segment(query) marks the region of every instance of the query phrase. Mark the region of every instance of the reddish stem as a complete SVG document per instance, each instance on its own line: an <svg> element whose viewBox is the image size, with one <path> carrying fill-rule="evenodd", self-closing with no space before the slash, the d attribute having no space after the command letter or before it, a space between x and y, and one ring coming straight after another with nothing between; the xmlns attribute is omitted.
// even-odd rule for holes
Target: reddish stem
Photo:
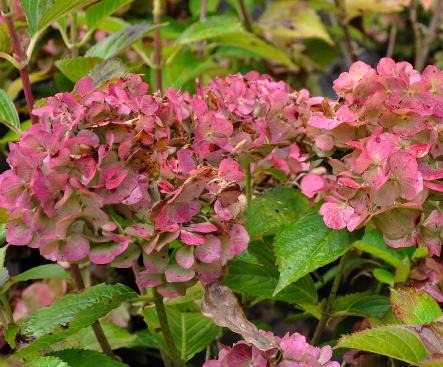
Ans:
<svg viewBox="0 0 443 367"><path fill-rule="evenodd" d="M32 124L36 124L38 121L37 117L32 115L32 112L34 104L34 99L30 81L29 74L27 66L27 58L25 53L20 44L19 38L15 28L14 23L12 17L12 13L8 12L6 2L5 0L1 0L1 6L2 14L8 29L8 33L11 40L12 47L15 57L18 62L20 66L19 73L22 81L25 98Z"/></svg>
<svg viewBox="0 0 443 367"><path fill-rule="evenodd" d="M162 92L162 70L161 68L162 58L161 51L162 53L161 37L161 33L160 28L154 29L154 60L155 72L156 88ZM153 21L154 25L159 25L161 21L161 0L154 0L153 17Z"/></svg>
<svg viewBox="0 0 443 367"><path fill-rule="evenodd" d="M103 352L107 355L115 360L118 360L116 356L113 354L112 349L108 340L100 324L99 320L97 320L91 325L96 338ZM86 287L85 286L78 264L71 264L70 266L72 275L74 279L76 286L79 291L84 291Z"/></svg>
<svg viewBox="0 0 443 367"><path fill-rule="evenodd" d="M242 14L245 27L249 32L253 32L252 23L251 17L250 16L245 5L244 0L239 0L240 7Z"/></svg>

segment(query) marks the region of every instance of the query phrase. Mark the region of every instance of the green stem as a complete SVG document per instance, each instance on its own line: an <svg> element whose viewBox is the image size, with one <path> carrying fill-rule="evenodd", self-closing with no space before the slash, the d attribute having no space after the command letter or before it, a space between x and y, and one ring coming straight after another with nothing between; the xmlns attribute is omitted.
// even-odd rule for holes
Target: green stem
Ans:
<svg viewBox="0 0 443 367"><path fill-rule="evenodd" d="M245 174L246 184L246 195L248 206L251 201L252 199L252 184L251 167L250 163L248 163Z"/></svg>
<svg viewBox="0 0 443 367"><path fill-rule="evenodd" d="M249 32L253 32L252 23L251 17L250 16L247 10L244 0L239 0L239 3L245 27Z"/></svg>
<svg viewBox="0 0 443 367"><path fill-rule="evenodd" d="M339 286L342 278L349 252L346 252L341 258L329 295L325 303L323 304L321 312L321 316L311 341L311 344L316 345L319 343L331 315Z"/></svg>
<svg viewBox="0 0 443 367"><path fill-rule="evenodd" d="M0 13L3 17L7 27L9 36L11 40L12 48L16 59L19 65L21 66L19 70L20 77L22 81L23 89L24 94L30 117L33 124L39 123L37 117L32 114L34 103L34 99L29 76L28 66L28 62L27 57L20 43L20 39L15 28L14 22L12 18L13 14L13 10L8 8L6 0L0 0Z"/></svg>
<svg viewBox="0 0 443 367"><path fill-rule="evenodd" d="M160 28L156 28L154 31L154 55L155 77L155 84L156 89L162 92L162 54L161 33ZM156 25L160 24L161 20L161 16L162 10L161 5L161 0L153 0L153 24Z"/></svg>
<svg viewBox="0 0 443 367"><path fill-rule="evenodd" d="M71 56L74 57L78 56L78 46L77 42L78 34L78 29L77 14L73 13L71 16L70 38L71 52Z"/></svg>
<svg viewBox="0 0 443 367"><path fill-rule="evenodd" d="M119 359L113 354L112 349L108 340L100 324L99 320L96 320L92 325L92 329L101 348L104 353L115 360ZM71 264L70 266L73 277L77 287L79 291L84 291L86 287L85 286L78 264Z"/></svg>
<svg viewBox="0 0 443 367"><path fill-rule="evenodd" d="M10 324L14 323L13 314L9 303L7 299L5 294L0 294L0 302L4 311L8 324Z"/></svg>
<svg viewBox="0 0 443 367"><path fill-rule="evenodd" d="M179 367L183 366L183 365L173 339L171 331L168 324L167 316L162 296L158 292L154 287L153 291L154 297L154 302L158 318L160 323L161 329L167 345L170 357L171 357L172 361L174 367Z"/></svg>

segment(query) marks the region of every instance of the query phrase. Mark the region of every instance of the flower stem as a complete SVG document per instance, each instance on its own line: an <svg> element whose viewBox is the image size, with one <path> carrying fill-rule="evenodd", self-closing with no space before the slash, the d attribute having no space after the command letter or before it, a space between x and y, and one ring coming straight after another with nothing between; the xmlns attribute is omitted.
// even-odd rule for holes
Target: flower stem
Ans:
<svg viewBox="0 0 443 367"><path fill-rule="evenodd" d="M342 278L343 273L348 256L348 252L346 252L341 258L329 295L325 303L323 304L321 312L321 316L311 341L311 344L316 345L319 343L331 315L339 286Z"/></svg>
<svg viewBox="0 0 443 367"><path fill-rule="evenodd" d="M5 294L0 294L0 302L4 312L8 325L14 323L13 314L9 303L7 299Z"/></svg>
<svg viewBox="0 0 443 367"><path fill-rule="evenodd" d="M248 206L252 199L252 180L251 169L251 165L252 164L248 163L245 174L246 184L246 193L247 205L248 203Z"/></svg>
<svg viewBox="0 0 443 367"><path fill-rule="evenodd" d="M424 67L430 51L432 44L436 38L437 34L437 29L440 23L440 20L443 9L443 0L436 0L434 3L434 9L430 24L424 31L423 37L421 37L420 32L420 27L417 21L417 4L415 0L413 2L411 10L413 26L415 31L415 37L421 39L416 46L415 67L418 71L422 71Z"/></svg>
<svg viewBox="0 0 443 367"><path fill-rule="evenodd" d="M162 296L158 292L154 287L153 291L154 297L154 302L157 314L160 324L162 332L166 341L170 357L171 357L172 361L174 367L179 367L183 366L182 361L181 361L170 330L168 323L167 316Z"/></svg>
<svg viewBox="0 0 443 367"><path fill-rule="evenodd" d="M98 319L92 324L92 328L98 342L103 352L110 357L118 361L118 358L113 354L112 349L102 328ZM76 285L79 291L84 291L86 287L85 286L78 264L70 264L71 270Z"/></svg>
<svg viewBox="0 0 443 367"><path fill-rule="evenodd" d="M337 20L339 25L342 29L343 33L343 37L344 43L343 52L348 64L355 62L357 58L355 54L349 29L345 21L346 13L344 2L343 0L335 0L335 4L339 11L339 17Z"/></svg>
<svg viewBox="0 0 443 367"><path fill-rule="evenodd" d="M154 30L154 60L155 74L156 88L162 93L162 67L161 69L162 57L161 32L159 27ZM154 25L160 24L161 20L161 14L162 10L161 5L161 0L153 0L153 21Z"/></svg>
<svg viewBox="0 0 443 367"><path fill-rule="evenodd" d="M249 32L253 32L252 23L252 21L246 7L244 0L239 0L240 7L242 14L245 27Z"/></svg>
<svg viewBox="0 0 443 367"><path fill-rule="evenodd" d="M12 9L8 9L8 7L5 0L0 0L0 9L5 21L8 31L9 36L11 40L12 48L16 59L20 67L19 71L23 86L23 89L28 110L32 123L32 124L36 124L38 121L37 117L32 115L32 112L34 104L34 99L30 81L28 69L27 65L28 61L26 55L21 46L18 35L16 31L12 17Z"/></svg>
<svg viewBox="0 0 443 367"><path fill-rule="evenodd" d="M73 13L71 16L70 38L71 52L71 56L74 57L78 56L78 45L77 41L78 35L78 29L77 14Z"/></svg>

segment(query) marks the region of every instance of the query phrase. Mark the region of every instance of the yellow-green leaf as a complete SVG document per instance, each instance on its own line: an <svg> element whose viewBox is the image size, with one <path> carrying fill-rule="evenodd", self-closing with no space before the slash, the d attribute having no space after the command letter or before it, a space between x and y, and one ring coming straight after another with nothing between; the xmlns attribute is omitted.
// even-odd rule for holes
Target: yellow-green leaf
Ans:
<svg viewBox="0 0 443 367"><path fill-rule="evenodd" d="M401 288L397 290L392 288L391 292L391 301L393 309L399 319L406 324L417 324L422 325L434 321L443 315L441 308L438 304L427 292L413 288Z"/></svg>
<svg viewBox="0 0 443 367"><path fill-rule="evenodd" d="M367 329L353 334L342 336L336 346L346 348L352 348L383 355L415 365L419 362L426 358L428 354L418 335L404 326L396 325L390 325L371 329Z"/></svg>

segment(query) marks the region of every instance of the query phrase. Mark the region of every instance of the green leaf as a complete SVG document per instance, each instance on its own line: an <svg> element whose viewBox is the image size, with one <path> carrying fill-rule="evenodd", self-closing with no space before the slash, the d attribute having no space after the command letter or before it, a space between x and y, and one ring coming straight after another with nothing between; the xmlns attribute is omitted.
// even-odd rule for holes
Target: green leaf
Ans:
<svg viewBox="0 0 443 367"><path fill-rule="evenodd" d="M102 19L112 14L119 9L127 5L133 1L131 0L104 0L106 1L101 1L91 6L86 10L85 14L85 18L88 29L90 31L93 29L95 29Z"/></svg>
<svg viewBox="0 0 443 367"><path fill-rule="evenodd" d="M2 23L1 25L0 23L0 52L4 52L8 54L10 53L11 49L11 42L6 24Z"/></svg>
<svg viewBox="0 0 443 367"><path fill-rule="evenodd" d="M93 350L97 351L101 351L101 348L91 327L83 329L76 333L69 336L55 346L53 350L72 348ZM113 350L130 346L136 339L137 335L131 333L124 328L112 323L104 321L101 321L101 325L105 335Z"/></svg>
<svg viewBox="0 0 443 367"><path fill-rule="evenodd" d="M391 326L385 326L371 329L367 329L350 335L343 335L338 342L337 347L352 348L384 355L412 364L416 364L426 358L427 352L418 335L404 326L393 325Z"/></svg>
<svg viewBox="0 0 443 367"><path fill-rule="evenodd" d="M0 139L0 145L6 145L10 142L15 142L19 140L21 132L27 130L31 125L32 124L30 119L25 121L20 125L20 133L15 132L17 131L10 130L1 138Z"/></svg>
<svg viewBox="0 0 443 367"><path fill-rule="evenodd" d="M14 349L16 346L16 337L18 332L20 328L20 326L14 323L10 323L4 331L4 338L10 347Z"/></svg>
<svg viewBox="0 0 443 367"><path fill-rule="evenodd" d="M118 361L114 360L106 355L95 351L78 349L67 349L51 353L51 355L57 357L62 360L68 363L69 367L128 367L128 365Z"/></svg>
<svg viewBox="0 0 443 367"><path fill-rule="evenodd" d="M384 283L393 286L395 283L395 275L389 271L385 269L379 268L377 268L373 270L373 274L376 280L377 279L379 282Z"/></svg>
<svg viewBox="0 0 443 367"><path fill-rule="evenodd" d="M19 116L13 102L9 97L6 92L2 89L0 89L0 122L10 129L20 134L21 133Z"/></svg>
<svg viewBox="0 0 443 367"><path fill-rule="evenodd" d="M64 268L57 264L47 264L32 268L16 276L12 277L12 282L20 282L39 279L68 279L69 275Z"/></svg>
<svg viewBox="0 0 443 367"><path fill-rule="evenodd" d="M180 358L184 361L188 361L197 353L205 349L213 340L219 332L219 327L214 324L211 319L204 316L199 312L189 311L184 311L175 306L167 306L166 309L168 321L174 341L180 354ZM152 306L144 309L145 320L148 325L151 332L165 351L167 349L164 338L162 334L156 311Z"/></svg>
<svg viewBox="0 0 443 367"><path fill-rule="evenodd" d="M275 295L289 284L294 282L313 271L334 261L346 252L352 246L353 238L356 236L345 230L337 231L326 227L321 216L317 213L312 213L304 216L293 224L284 226L282 230L276 237L274 246L276 255L277 262L280 272L280 278L274 293Z"/></svg>
<svg viewBox="0 0 443 367"><path fill-rule="evenodd" d="M282 187L278 187L267 192L263 195L251 201L245 213L246 221L246 227L252 239L257 237L277 234L284 225L297 222L303 215L312 210L309 200L297 189Z"/></svg>
<svg viewBox="0 0 443 367"><path fill-rule="evenodd" d="M96 2L96 0L55 0L52 6L51 6L41 13L41 17L38 21L38 30L41 30L52 24L52 23L60 20L64 17L73 12L77 11L86 6Z"/></svg>
<svg viewBox="0 0 443 367"><path fill-rule="evenodd" d="M6 256L7 248L8 250L9 245L6 245L0 248L0 268L4 268L4 264Z"/></svg>
<svg viewBox="0 0 443 367"><path fill-rule="evenodd" d="M189 6L191 13L194 17L199 17L200 13L201 6L202 0L190 0L189 2ZM220 3L220 0L207 0L206 9L206 10L208 14L215 13Z"/></svg>
<svg viewBox="0 0 443 367"><path fill-rule="evenodd" d="M443 314L441 309L437 302L426 292L415 288L401 288L397 290L392 288L391 292L391 301L394 312L401 321L406 324L417 324L421 325L429 323L436 320Z"/></svg>
<svg viewBox="0 0 443 367"><path fill-rule="evenodd" d="M136 339L133 343L128 346L128 348L142 347L149 348L157 349L159 347L158 343L156 339L149 330L149 329L145 328L145 329L139 331L135 333L136 337Z"/></svg>
<svg viewBox="0 0 443 367"><path fill-rule="evenodd" d="M401 261L395 272L395 282L398 283L403 283L407 281L411 270L411 266L410 261L408 257L404 257Z"/></svg>
<svg viewBox="0 0 443 367"><path fill-rule="evenodd" d="M24 367L72 367L65 362L61 359L53 356L43 356L35 359L25 364Z"/></svg>
<svg viewBox="0 0 443 367"><path fill-rule="evenodd" d="M310 7L308 1L292 0L286 0L284 1L277 1L268 5L265 11L259 18L258 23L263 32L267 34L272 38L283 39L291 42L302 39L320 39L330 44L334 43L319 15Z"/></svg>
<svg viewBox="0 0 443 367"><path fill-rule="evenodd" d="M411 258L413 261L417 261L425 258L428 257L428 248L425 246L420 246L415 249L413 254L412 254Z"/></svg>
<svg viewBox="0 0 443 367"><path fill-rule="evenodd" d="M103 40L97 43L89 49L84 55L88 57L99 57L103 59L112 58L128 48L135 42L139 40L148 32L159 27L158 25L154 26L151 26L146 23L141 23L129 26L112 34Z"/></svg>
<svg viewBox="0 0 443 367"><path fill-rule="evenodd" d="M126 72L126 67L122 62L117 59L107 59L95 67L89 75L93 81L95 86L100 86L105 83L111 80L117 79L123 76Z"/></svg>
<svg viewBox="0 0 443 367"><path fill-rule="evenodd" d="M98 57L80 57L69 58L58 60L55 63L58 69L68 78L75 83L80 79L85 76L90 72L98 65L104 60Z"/></svg>
<svg viewBox="0 0 443 367"><path fill-rule="evenodd" d="M317 304L318 298L315 286L310 276L305 276L298 281L290 285L273 297L273 293L278 282L279 277L279 273L275 263L272 245L266 242L251 242L248 247L248 252L258 260L256 264L240 260L236 258L229 263L229 272L225 279L225 284L234 291L247 294L251 296L262 297L298 304Z"/></svg>
<svg viewBox="0 0 443 367"><path fill-rule="evenodd" d="M375 230L366 231L362 239L358 241L354 242L354 247L360 250L370 254L383 260L387 263L395 267L401 266L400 265L402 257L398 252L388 246L385 242L382 235L379 231Z"/></svg>
<svg viewBox="0 0 443 367"><path fill-rule="evenodd" d="M211 60L201 60L201 58L196 57L192 51L187 49L184 49L176 55L173 63L166 63L163 67L163 78L164 84L174 88L186 88L186 83L190 82L192 83L191 87L195 87L195 79L203 74L207 78L211 76L222 75L227 71ZM155 70L151 68L151 83L154 83L155 74Z"/></svg>
<svg viewBox="0 0 443 367"><path fill-rule="evenodd" d="M3 290L9 279L9 272L7 268L4 265L7 250L9 246L10 245L6 245L0 248L0 290Z"/></svg>
<svg viewBox="0 0 443 367"><path fill-rule="evenodd" d="M36 340L16 353L17 357L27 357L37 352L43 348L47 348L66 337L75 333L85 327L89 326L99 318L103 317L112 310L120 306L121 303L137 297L136 293L126 286L119 284L111 285L101 284L89 288L81 293L68 295L56 301L48 307L40 308L21 324L21 336L29 338L36 339Z"/></svg>
<svg viewBox="0 0 443 367"><path fill-rule="evenodd" d="M269 43L264 41L255 35L251 33L245 32L239 33L234 33L222 36L215 38L219 42L224 45L230 45L239 47L250 51L260 57L266 59L271 60L290 67L295 68L293 61L289 58L287 54L282 51L278 48Z"/></svg>
<svg viewBox="0 0 443 367"><path fill-rule="evenodd" d="M443 357L442 359L438 359L426 361L422 362L418 364L418 367L443 367Z"/></svg>
<svg viewBox="0 0 443 367"><path fill-rule="evenodd" d="M176 41L176 45L183 45L208 39L234 33L245 32L243 27L238 18L227 16L213 16L208 18L202 22L199 21L194 23L190 26L180 35Z"/></svg>
<svg viewBox="0 0 443 367"><path fill-rule="evenodd" d="M334 309L334 314L337 316L348 316L371 317L376 317L380 318L384 316L389 309L391 308L389 298L375 294L365 293L355 293L336 298Z"/></svg>
<svg viewBox="0 0 443 367"><path fill-rule="evenodd" d="M392 13L396 12L401 11L408 6L404 1L398 0L385 1L371 0L353 0L351 1L344 1L345 7L346 20L349 20L357 16L373 13Z"/></svg>
<svg viewBox="0 0 443 367"><path fill-rule="evenodd" d="M55 0L20 0L21 6L25 13L27 21L28 26L28 30L31 35L34 35L39 29L39 22L43 14L47 12L50 7L54 4Z"/></svg>

